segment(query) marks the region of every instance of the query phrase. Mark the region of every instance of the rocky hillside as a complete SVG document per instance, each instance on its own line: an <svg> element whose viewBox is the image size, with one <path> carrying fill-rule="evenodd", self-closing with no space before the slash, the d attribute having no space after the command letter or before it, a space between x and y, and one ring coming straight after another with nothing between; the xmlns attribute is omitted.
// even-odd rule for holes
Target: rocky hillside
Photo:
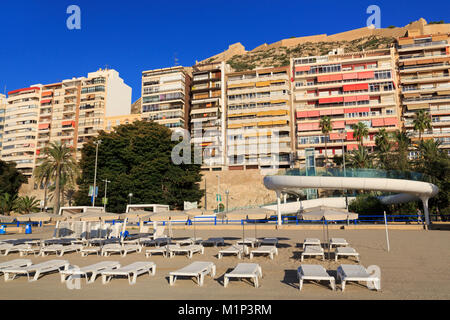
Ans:
<svg viewBox="0 0 450 320"><path fill-rule="evenodd" d="M241 71L250 70L259 67L276 67L289 65L290 59L303 56L312 56L325 55L332 50L338 48L343 48L347 52L355 52L365 50L369 50L385 48L389 48L394 42L396 38L390 37L370 36L348 41L316 42L308 42L292 47L287 47L283 46L266 50L255 51L251 51L241 55L235 55L226 61L236 72ZM213 62L215 59L211 59L207 62Z"/></svg>

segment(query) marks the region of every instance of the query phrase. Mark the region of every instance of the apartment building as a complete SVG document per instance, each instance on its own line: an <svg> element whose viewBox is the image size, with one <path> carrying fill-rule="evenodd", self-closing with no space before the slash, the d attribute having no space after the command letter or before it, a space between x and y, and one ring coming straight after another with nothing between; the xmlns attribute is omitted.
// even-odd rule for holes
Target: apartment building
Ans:
<svg viewBox="0 0 450 320"><path fill-rule="evenodd" d="M335 154L342 155L342 149L349 151L357 149L358 144L353 134L352 125L359 122L365 123L369 129L369 136L363 142L365 146L371 147L375 145L375 133L384 127L387 131L393 131L401 128L401 110L397 93L398 83L396 72L396 61L395 48L390 48L352 53L345 53L339 49L335 50L327 55L321 56L296 58L291 60L291 65L294 75L294 85L292 98L296 124L296 138L297 156L300 163L304 162L306 149L313 148L318 166L324 160L325 152L325 139L327 139L328 158L332 158ZM332 123L332 131L327 138L321 133L320 120L324 116L330 116Z"/></svg>
<svg viewBox="0 0 450 320"><path fill-rule="evenodd" d="M188 129L189 123L190 97L190 93L191 77L182 66L151 70L142 72L142 98L141 103L142 107L141 111L143 120L154 121L169 128L175 129L178 128Z"/></svg>
<svg viewBox="0 0 450 320"><path fill-rule="evenodd" d="M81 156L81 149L84 143L96 135L98 131L104 128L105 117L116 116L130 113L131 103L131 88L124 83L117 71L110 69L89 73L87 77L75 78L52 84L45 85L41 84L9 92L5 114L5 124L3 146L1 154L2 160L16 162L19 169L28 177L32 175L34 167L44 159L43 149L52 142L60 141L74 148L78 160Z"/></svg>
<svg viewBox="0 0 450 320"><path fill-rule="evenodd" d="M285 168L290 166L293 155L292 151L294 146L292 140L290 90L290 83L289 66L284 67L258 69L250 71L229 73L227 77L227 162L229 170L258 169L265 169L277 167Z"/></svg>
<svg viewBox="0 0 450 320"><path fill-rule="evenodd" d="M192 74L190 122L191 137L195 147L202 149L203 170L222 170L226 163L225 155L226 155L225 133L226 127L226 115L225 111L226 101L225 74L230 71L230 67L225 62L217 63L199 64L194 66Z"/></svg>
<svg viewBox="0 0 450 320"><path fill-rule="evenodd" d="M7 103L6 96L2 94L0 94L0 155L1 153L2 147L3 133L4 129L5 113L6 105Z"/></svg>
<svg viewBox="0 0 450 320"><path fill-rule="evenodd" d="M41 93L41 86L32 86L32 87L15 90L9 92L5 111L4 132L3 137L1 157L3 161L12 161L16 163L18 168L27 176L31 176L34 168L35 163L37 136L39 116L39 112Z"/></svg>
<svg viewBox="0 0 450 320"><path fill-rule="evenodd" d="M423 35L407 34L409 35L398 39L398 52L399 58L398 62L401 86L401 101L403 109L404 125L406 130L411 134L412 140L417 142L419 138L418 133L413 131L413 122L416 111L423 110L429 113L432 118L432 130L426 132L422 135L423 139L436 139L442 142L441 148L445 148L450 155L450 50L449 33L445 34Z"/></svg>

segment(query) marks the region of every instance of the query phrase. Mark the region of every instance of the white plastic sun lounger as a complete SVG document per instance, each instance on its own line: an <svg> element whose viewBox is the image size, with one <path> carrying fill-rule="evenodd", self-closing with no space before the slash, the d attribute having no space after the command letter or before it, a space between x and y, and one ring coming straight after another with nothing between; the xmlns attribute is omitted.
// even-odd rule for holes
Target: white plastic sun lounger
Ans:
<svg viewBox="0 0 450 320"><path fill-rule="evenodd" d="M192 258L194 253L201 252L199 253L204 254L204 247L201 245L190 245L186 246L172 245L168 245L167 248L169 255L170 259L171 258L177 253L187 253L187 258Z"/></svg>
<svg viewBox="0 0 450 320"><path fill-rule="evenodd" d="M191 245L196 244L202 241L202 238L199 237L195 238L192 237L190 238L176 241L176 245L177 244L181 246L182 245Z"/></svg>
<svg viewBox="0 0 450 320"><path fill-rule="evenodd" d="M320 246L321 244L320 240L316 238L306 238L303 243L303 248L304 250L306 246L311 245L316 246Z"/></svg>
<svg viewBox="0 0 450 320"><path fill-rule="evenodd" d="M308 245L304 250L301 255L301 261L303 262L305 256L321 256L323 261L324 260L325 260L323 247L319 246L316 246Z"/></svg>
<svg viewBox="0 0 450 320"><path fill-rule="evenodd" d="M8 250L10 250L13 246L14 248L14 244L10 243L4 243L0 244L0 252L5 251L4 255L7 255Z"/></svg>
<svg viewBox="0 0 450 320"><path fill-rule="evenodd" d="M204 240L200 243L203 245L214 245L216 248L219 245L224 245L224 238L218 237L209 238L206 240Z"/></svg>
<svg viewBox="0 0 450 320"><path fill-rule="evenodd" d="M149 246L153 245L158 247L162 245L164 245L163 246L171 243L171 238L167 237L160 237L162 238L150 239L145 239L140 241L141 246L142 245Z"/></svg>
<svg viewBox="0 0 450 320"><path fill-rule="evenodd" d="M236 245L237 244L242 246L243 244L245 245L249 245L253 248L258 245L260 241L258 239L254 238L244 238L244 240L241 239L241 240L236 241Z"/></svg>
<svg viewBox="0 0 450 320"><path fill-rule="evenodd" d="M197 277L197 283L199 286L203 286L204 280L205 275L209 275L214 278L216 272L216 268L215 264L211 262L196 261L185 267L176 271L169 273L169 282L171 286L175 283L176 279L181 276L192 277Z"/></svg>
<svg viewBox="0 0 450 320"><path fill-rule="evenodd" d="M337 261L339 257L340 256L344 256L348 257L352 256L356 257L358 263L359 261L360 263L359 254L354 248L348 247L337 247L335 253L335 261Z"/></svg>
<svg viewBox="0 0 450 320"><path fill-rule="evenodd" d="M250 259L253 259L254 254L263 254L268 255L273 261L274 255L278 255L278 249L274 246L263 245L258 248L251 250L250 255Z"/></svg>
<svg viewBox="0 0 450 320"><path fill-rule="evenodd" d="M59 252L59 256L63 256L65 253L70 252L76 252L80 251L83 247L82 245L76 244L74 245L70 245L66 246L60 245L51 245L44 247L42 247L39 254L43 256L47 254L52 253L58 254Z"/></svg>
<svg viewBox="0 0 450 320"><path fill-rule="evenodd" d="M224 276L224 287L227 287L230 278L249 278L253 280L254 284L254 285L257 289L259 287L259 283L258 278L263 276L262 275L262 270L259 264L251 263L239 263L230 273L226 273Z"/></svg>
<svg viewBox="0 0 450 320"><path fill-rule="evenodd" d="M20 256L26 255L29 254L39 254L40 250L40 248L36 247L31 246L33 245L25 244L18 244L20 245L15 245L11 247L8 249L6 249L4 254L5 256L13 252L19 252Z"/></svg>
<svg viewBox="0 0 450 320"><path fill-rule="evenodd" d="M85 247L81 248L80 252L83 257L87 256L92 253L93 254L99 255L101 253L101 249L103 249L99 246L94 246L92 247Z"/></svg>
<svg viewBox="0 0 450 320"><path fill-rule="evenodd" d="M264 245L266 245L277 246L278 242L278 238L263 238L263 239L259 241L261 246Z"/></svg>
<svg viewBox="0 0 450 320"><path fill-rule="evenodd" d="M115 269L107 269L101 272L102 278L102 283L105 284L109 283L113 276L127 276L130 285L136 284L137 276L148 272L150 276L151 275L155 275L156 267L155 263L151 262L136 262L129 265Z"/></svg>
<svg viewBox="0 0 450 320"><path fill-rule="evenodd" d="M237 256L240 260L242 258L242 254L248 255L249 254L249 250L247 246L245 245L239 244L235 244L227 248L220 250L218 254L218 259L220 259L222 258L224 254L228 254L237 255Z"/></svg>
<svg viewBox="0 0 450 320"><path fill-rule="evenodd" d="M103 271L107 269L116 269L120 267L120 263L116 261L104 261L91 265L79 268L78 266L74 266L70 265L67 270L60 270L61 278L61 282L63 283L71 277L77 276L82 277L83 275L86 279L86 283L90 283L94 282L97 276ZM91 278L89 280L88 274L91 274Z"/></svg>
<svg viewBox="0 0 450 320"><path fill-rule="evenodd" d="M128 244L130 245L112 244L108 244L104 246L103 246L101 251L101 255L103 256L107 256L111 254L112 253L118 253L122 256L124 257L130 252L141 252L142 248L140 245L136 245Z"/></svg>
<svg viewBox="0 0 450 320"><path fill-rule="evenodd" d="M16 275L21 274L26 274L29 282L38 280L41 274L50 272L54 271L58 271L62 268L67 269L70 263L66 260L51 260L37 264L24 267L18 267L6 268L2 269L4 276L5 282L15 279ZM30 279L30 273L34 273L34 277Z"/></svg>
<svg viewBox="0 0 450 320"><path fill-rule="evenodd" d="M331 286L332 290L335 290L335 278L327 273L324 267L320 265L310 265L304 264L299 267L297 273L298 278L299 282L299 290L302 290L304 280L325 281L329 281Z"/></svg>
<svg viewBox="0 0 450 320"><path fill-rule="evenodd" d="M156 254L160 253L164 256L162 257L167 257L168 250L167 245L166 246L153 248L151 249L147 249L145 252L146 257L150 257L152 254Z"/></svg>
<svg viewBox="0 0 450 320"><path fill-rule="evenodd" d="M355 281L360 282L358 281L366 282L369 289L371 288L368 284L372 284L377 291L381 290L381 280L379 276L369 274L366 268L361 265L353 265L343 264L338 267L337 272L337 279L341 281L341 288L343 292L345 289L345 285L347 281Z"/></svg>
<svg viewBox="0 0 450 320"><path fill-rule="evenodd" d="M9 261L1 263L0 264L0 273L4 272L2 270L2 269L13 268L30 266L32 264L31 260L27 259L16 259L14 260Z"/></svg>
<svg viewBox="0 0 450 320"><path fill-rule="evenodd" d="M341 246L346 246L350 245L348 243L345 239L341 238L331 238L330 241L330 248L333 248L334 245L336 247Z"/></svg>

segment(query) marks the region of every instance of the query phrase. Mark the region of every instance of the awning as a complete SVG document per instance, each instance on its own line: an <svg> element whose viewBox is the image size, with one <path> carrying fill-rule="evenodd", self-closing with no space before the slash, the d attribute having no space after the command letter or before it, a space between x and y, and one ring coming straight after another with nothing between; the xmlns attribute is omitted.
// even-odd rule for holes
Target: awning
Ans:
<svg viewBox="0 0 450 320"><path fill-rule="evenodd" d="M429 109L429 105L428 103L426 104L419 104L407 105L407 109L410 110L427 109Z"/></svg>
<svg viewBox="0 0 450 320"><path fill-rule="evenodd" d="M287 100L279 99L281 100L273 100L270 102L271 104L286 103L289 101Z"/></svg>
<svg viewBox="0 0 450 320"><path fill-rule="evenodd" d="M355 150L358 149L358 145L356 144L350 144L348 145L347 146L347 151Z"/></svg>
<svg viewBox="0 0 450 320"><path fill-rule="evenodd" d="M335 108L337 109L332 109L332 113L333 115L337 115L344 114L344 109L342 108Z"/></svg>
<svg viewBox="0 0 450 320"><path fill-rule="evenodd" d="M38 127L39 130L46 129L48 129L50 126L50 124L46 123L44 124L39 124Z"/></svg>
<svg viewBox="0 0 450 320"><path fill-rule="evenodd" d="M42 92L42 97L46 97L54 95L53 94L53 92L52 91L48 91L46 92Z"/></svg>
<svg viewBox="0 0 450 320"><path fill-rule="evenodd" d="M240 84L234 84L228 85L228 88L232 88L247 87L254 87L255 85L255 83L242 83Z"/></svg>
<svg viewBox="0 0 450 320"><path fill-rule="evenodd" d="M323 110L320 110L320 116L331 115L332 115L332 109L327 109Z"/></svg>
<svg viewBox="0 0 450 320"><path fill-rule="evenodd" d="M372 119L372 125L373 127L377 127L384 126L384 119Z"/></svg>
<svg viewBox="0 0 450 320"><path fill-rule="evenodd" d="M345 127L345 121L335 121L333 122L332 123L332 128L335 129L344 129Z"/></svg>
<svg viewBox="0 0 450 320"><path fill-rule="evenodd" d="M259 87L270 86L270 81L261 81L263 82L258 82L256 83L256 87Z"/></svg>
<svg viewBox="0 0 450 320"><path fill-rule="evenodd" d="M51 99L43 99L45 100L41 100L41 104L46 104L51 102L53 100Z"/></svg>
<svg viewBox="0 0 450 320"><path fill-rule="evenodd" d="M228 128L231 129L236 128L240 128L244 125L242 124L228 124Z"/></svg>
<svg viewBox="0 0 450 320"><path fill-rule="evenodd" d="M347 74L343 74L343 80L357 79L358 78L358 74L356 73L349 73Z"/></svg>
<svg viewBox="0 0 450 320"><path fill-rule="evenodd" d="M337 103L345 101L343 99L343 97L334 97L332 98L325 98L319 99L319 104L320 104Z"/></svg>
<svg viewBox="0 0 450 320"><path fill-rule="evenodd" d="M295 67L295 72L309 71L311 67L309 66L299 66Z"/></svg>
<svg viewBox="0 0 450 320"><path fill-rule="evenodd" d="M314 110L312 111L308 111L308 117L319 117L320 115L320 111L318 110Z"/></svg>
<svg viewBox="0 0 450 320"><path fill-rule="evenodd" d="M368 71L366 72L359 72L358 75L358 79L370 79L374 78L374 71Z"/></svg>
<svg viewBox="0 0 450 320"><path fill-rule="evenodd" d="M389 125L398 125L398 119L396 117L392 117L390 118L386 118L384 119L384 123L386 126Z"/></svg>

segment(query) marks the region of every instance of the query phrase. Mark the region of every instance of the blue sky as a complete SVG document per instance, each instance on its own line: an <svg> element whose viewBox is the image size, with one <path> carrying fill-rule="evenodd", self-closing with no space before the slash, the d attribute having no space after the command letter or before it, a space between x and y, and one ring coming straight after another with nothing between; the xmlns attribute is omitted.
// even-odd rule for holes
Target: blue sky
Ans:
<svg viewBox="0 0 450 320"><path fill-rule="evenodd" d="M381 10L381 27L405 25L422 17L429 21L445 20L450 23L450 0L405 1L343 0L339 1L269 0L193 0L189 1L131 0L122 1L106 0L36 0L8 1L3 0L0 5L0 92L9 91L38 83L52 83L76 76L81 76L105 66L118 70L125 82L133 88L133 101L140 97L140 77L143 70L173 66L175 55L180 65L191 66L197 60L201 60L227 49L229 44L241 42L248 51L263 43L272 43L284 38L325 33L332 34L366 26L368 15L365 11L369 5L378 5ZM66 26L66 21L69 16L66 12L67 7L74 4L81 8L81 30L69 30Z"/></svg>

